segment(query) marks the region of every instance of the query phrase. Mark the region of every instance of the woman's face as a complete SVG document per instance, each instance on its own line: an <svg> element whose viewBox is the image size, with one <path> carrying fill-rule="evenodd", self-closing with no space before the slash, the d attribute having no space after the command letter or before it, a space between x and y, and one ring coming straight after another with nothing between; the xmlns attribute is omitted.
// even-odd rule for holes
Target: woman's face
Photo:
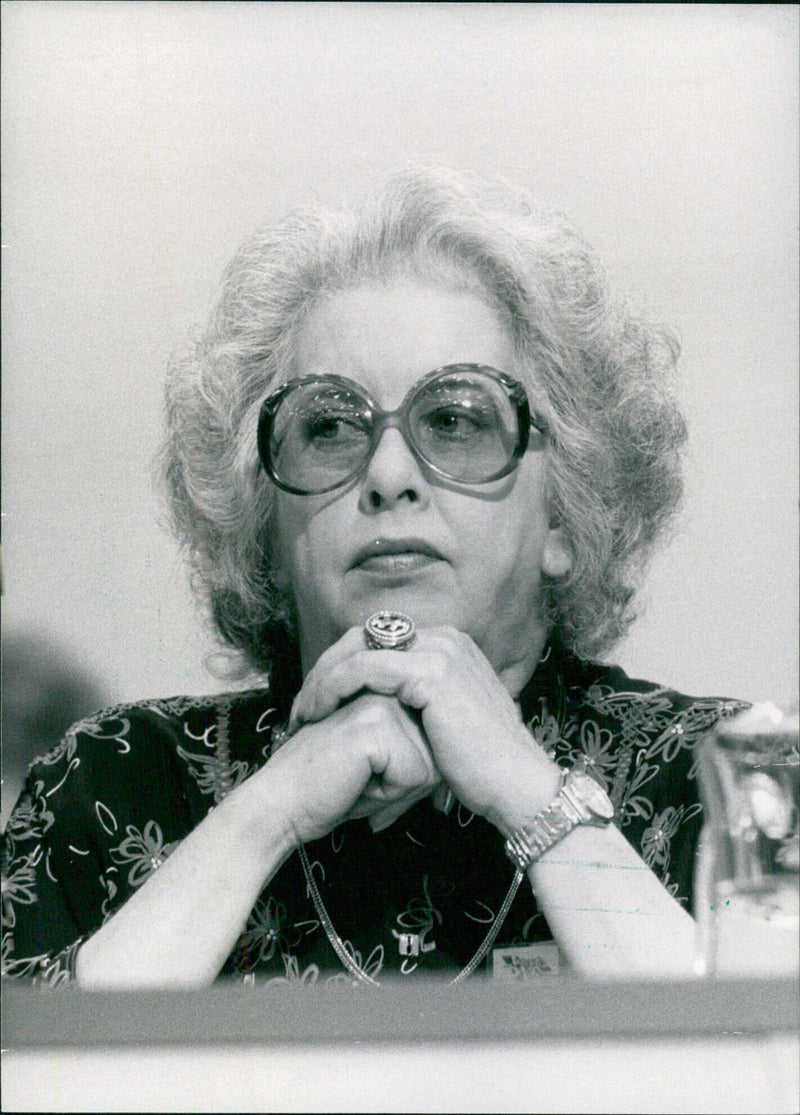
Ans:
<svg viewBox="0 0 800 1115"><path fill-rule="evenodd" d="M275 555L279 580L291 590L298 615L303 672L351 626L362 624L375 610L390 609L410 614L419 626L451 625L469 634L499 673L524 665L522 681L531 672L544 641L540 602L542 572L557 576L567 571L569 560L558 530L550 527L545 492L546 451L536 437L514 473L498 481L473 487L437 478L415 459L398 428L384 431L363 478L352 486L322 495L305 496L276 491ZM318 304L302 326L297 340L293 376L337 374L358 382L385 411L398 407L411 387L430 370L458 362L481 363L515 375L515 356L510 332L480 295L409 280L343 291Z"/></svg>

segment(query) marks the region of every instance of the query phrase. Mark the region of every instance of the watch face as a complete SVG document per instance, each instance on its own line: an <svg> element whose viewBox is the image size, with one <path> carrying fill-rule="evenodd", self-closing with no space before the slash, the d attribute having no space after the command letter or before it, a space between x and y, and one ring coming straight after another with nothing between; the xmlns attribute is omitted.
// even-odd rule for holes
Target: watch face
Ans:
<svg viewBox="0 0 800 1115"><path fill-rule="evenodd" d="M609 797L599 784L583 770L573 770L571 777L574 789L587 809L599 819L611 821L614 815L614 807Z"/></svg>

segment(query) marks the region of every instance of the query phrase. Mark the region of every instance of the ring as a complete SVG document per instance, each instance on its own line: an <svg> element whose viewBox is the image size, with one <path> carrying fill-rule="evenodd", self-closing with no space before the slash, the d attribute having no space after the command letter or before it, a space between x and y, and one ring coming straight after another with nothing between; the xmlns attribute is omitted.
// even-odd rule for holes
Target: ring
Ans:
<svg viewBox="0 0 800 1115"><path fill-rule="evenodd" d="M401 613L390 611L380 611L370 616L364 624L364 630L367 644L370 649L378 650L383 649L405 650L412 645L416 637L415 624L411 618Z"/></svg>

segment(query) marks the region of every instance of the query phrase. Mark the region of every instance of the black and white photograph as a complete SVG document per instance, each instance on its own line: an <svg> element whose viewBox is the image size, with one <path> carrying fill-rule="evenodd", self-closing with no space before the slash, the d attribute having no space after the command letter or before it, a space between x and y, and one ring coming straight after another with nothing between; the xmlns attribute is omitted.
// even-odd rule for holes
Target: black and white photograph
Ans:
<svg viewBox="0 0 800 1115"><path fill-rule="evenodd" d="M2 18L2 543L3 1111L791 1112L798 1110L798 932L800 928L800 760L798 753L799 6L776 4L270 3L149 0L4 0Z"/></svg>

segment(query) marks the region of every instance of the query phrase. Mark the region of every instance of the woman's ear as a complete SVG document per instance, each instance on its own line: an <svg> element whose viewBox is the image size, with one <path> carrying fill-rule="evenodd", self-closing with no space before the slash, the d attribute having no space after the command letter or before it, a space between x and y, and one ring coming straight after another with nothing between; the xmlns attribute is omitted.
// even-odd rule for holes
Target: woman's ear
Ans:
<svg viewBox="0 0 800 1115"><path fill-rule="evenodd" d="M541 564L543 573L552 578L563 578L569 573L572 567L572 554L570 546L561 527L556 525L551 525L548 530L542 553Z"/></svg>
<svg viewBox="0 0 800 1115"><path fill-rule="evenodd" d="M548 519L548 526L541 559L542 574L551 578L564 578L571 572L573 561L572 547L562 527L562 517L559 511L557 502L554 496L552 475L548 473L546 481L545 497Z"/></svg>

